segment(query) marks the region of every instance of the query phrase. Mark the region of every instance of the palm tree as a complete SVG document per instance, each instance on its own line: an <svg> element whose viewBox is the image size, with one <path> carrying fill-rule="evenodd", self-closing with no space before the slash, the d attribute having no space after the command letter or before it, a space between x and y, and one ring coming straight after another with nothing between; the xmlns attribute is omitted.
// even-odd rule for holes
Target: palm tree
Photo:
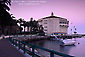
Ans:
<svg viewBox="0 0 85 57"><path fill-rule="evenodd" d="M17 23L22 24L23 23L23 19L21 17L18 21L17 19Z"/></svg>
<svg viewBox="0 0 85 57"><path fill-rule="evenodd" d="M30 34L35 34L39 33L40 35L44 35L44 30L43 32L44 27L43 29L42 25L39 25L38 22L39 21L33 20L33 18L30 18L30 21L26 23L28 24L26 26L28 27L28 31L29 29L30 31L29 30Z"/></svg>
<svg viewBox="0 0 85 57"><path fill-rule="evenodd" d="M38 28L39 26L38 21L34 20L33 19L32 17L29 22L30 33L33 34L37 34L38 32Z"/></svg>
<svg viewBox="0 0 85 57"><path fill-rule="evenodd" d="M39 35L44 36L45 34L44 30L43 32L44 29L42 25L41 26L40 24L39 29L38 31Z"/></svg>
<svg viewBox="0 0 85 57"><path fill-rule="evenodd" d="M11 0L0 0L0 9L4 11L8 10L9 12L10 8L7 6L10 5L11 5Z"/></svg>
<svg viewBox="0 0 85 57"><path fill-rule="evenodd" d="M38 32L38 28L39 26L38 21L34 20L33 23L33 34L36 34Z"/></svg>
<svg viewBox="0 0 85 57"><path fill-rule="evenodd" d="M30 18L29 24L30 22L29 26L30 24L30 34L32 34L33 28L33 18Z"/></svg>
<svg viewBox="0 0 85 57"><path fill-rule="evenodd" d="M22 26L24 26L24 34L25 32L26 24L26 20L25 22L24 20Z"/></svg>
<svg viewBox="0 0 85 57"><path fill-rule="evenodd" d="M18 21L17 19L17 23L19 23L20 27L20 35L22 30L21 28L23 21L23 19L21 17Z"/></svg>
<svg viewBox="0 0 85 57"><path fill-rule="evenodd" d="M28 32L29 32L30 23L28 22L26 22L26 24Z"/></svg>
<svg viewBox="0 0 85 57"><path fill-rule="evenodd" d="M12 17L10 18L15 19L15 15L14 17L12 13L11 16Z"/></svg>
<svg viewBox="0 0 85 57"><path fill-rule="evenodd" d="M2 28L2 33L4 34L5 27L11 24L10 20L11 22L12 20L11 15L6 11L8 10L9 12L10 8L9 9L8 5L11 5L11 1L9 0L0 0L0 24Z"/></svg>

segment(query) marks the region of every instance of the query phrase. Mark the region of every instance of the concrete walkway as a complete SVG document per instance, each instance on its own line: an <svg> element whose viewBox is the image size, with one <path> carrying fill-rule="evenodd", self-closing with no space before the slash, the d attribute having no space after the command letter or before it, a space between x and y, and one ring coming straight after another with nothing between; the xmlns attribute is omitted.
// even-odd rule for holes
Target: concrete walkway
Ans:
<svg viewBox="0 0 85 57"><path fill-rule="evenodd" d="M4 39L0 40L0 57L25 57L24 54L23 54L17 50L14 46L12 46L8 39Z"/></svg>

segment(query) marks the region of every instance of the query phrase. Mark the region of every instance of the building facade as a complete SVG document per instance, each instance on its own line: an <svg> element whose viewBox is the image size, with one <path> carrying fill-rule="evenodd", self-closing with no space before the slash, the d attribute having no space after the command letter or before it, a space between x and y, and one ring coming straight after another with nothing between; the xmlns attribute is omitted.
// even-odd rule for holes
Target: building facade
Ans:
<svg viewBox="0 0 85 57"><path fill-rule="evenodd" d="M42 25L44 29L45 34L49 35L53 33L54 33L67 34L69 25L69 21L67 21L67 19L55 16L54 16L53 12L50 14L52 15L44 18L39 19L38 21L39 25Z"/></svg>

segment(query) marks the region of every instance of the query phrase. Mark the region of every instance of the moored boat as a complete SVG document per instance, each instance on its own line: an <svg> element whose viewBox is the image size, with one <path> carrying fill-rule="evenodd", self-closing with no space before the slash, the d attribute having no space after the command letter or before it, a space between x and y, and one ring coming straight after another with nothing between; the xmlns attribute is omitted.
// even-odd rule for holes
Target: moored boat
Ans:
<svg viewBox="0 0 85 57"><path fill-rule="evenodd" d="M68 45L75 45L76 41L71 39L65 39L60 41L60 45L65 45L63 46Z"/></svg>

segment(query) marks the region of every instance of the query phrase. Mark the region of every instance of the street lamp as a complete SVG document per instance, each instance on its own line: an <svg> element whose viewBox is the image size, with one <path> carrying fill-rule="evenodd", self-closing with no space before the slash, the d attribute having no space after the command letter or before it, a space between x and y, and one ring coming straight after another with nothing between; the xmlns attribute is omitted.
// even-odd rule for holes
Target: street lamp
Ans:
<svg viewBox="0 0 85 57"><path fill-rule="evenodd" d="M72 33L72 28L71 30L71 35Z"/></svg>
<svg viewBox="0 0 85 57"><path fill-rule="evenodd" d="M75 29L74 34L78 33L76 31L76 27L74 25L74 31Z"/></svg>

